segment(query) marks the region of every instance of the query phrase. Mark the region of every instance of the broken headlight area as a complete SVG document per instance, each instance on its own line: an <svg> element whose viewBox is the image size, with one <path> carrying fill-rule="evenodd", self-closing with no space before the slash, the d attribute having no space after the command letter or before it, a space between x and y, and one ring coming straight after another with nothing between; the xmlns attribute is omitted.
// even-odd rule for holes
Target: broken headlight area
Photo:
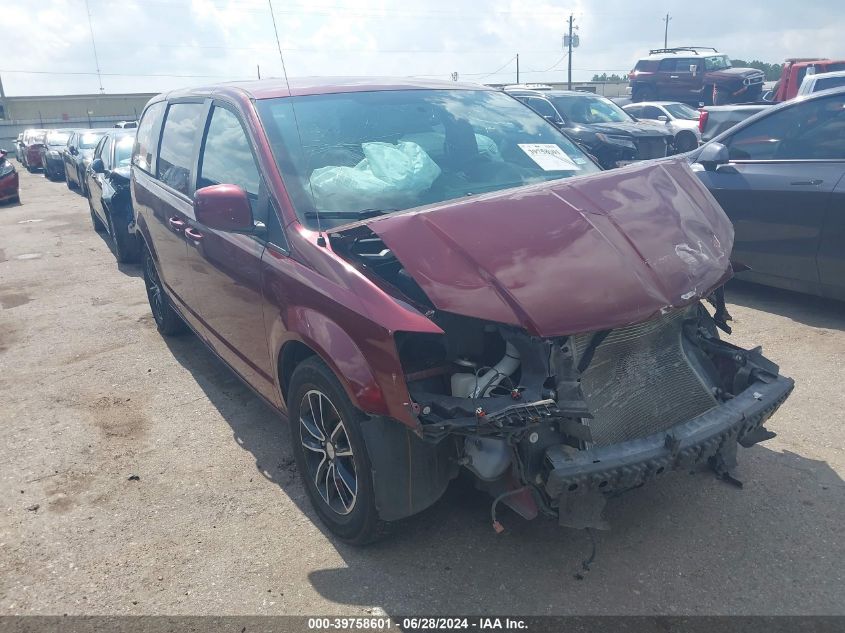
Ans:
<svg viewBox="0 0 845 633"><path fill-rule="evenodd" d="M456 440L459 464L474 474L482 488L529 519L541 512L557 515L561 524L573 527L605 527L600 515L606 496L634 488L668 471L709 464L720 477L738 483L730 472L736 464L736 445L749 446L773 436L762 425L787 397L794 383L780 376L776 365L762 356L760 349L746 350L720 340L718 329L730 330L721 290L712 296L713 314L701 303L671 310L646 322L615 329L550 338L537 338L518 328L435 311L431 318L444 331L443 335L396 334L396 343L423 436L430 441Z"/></svg>

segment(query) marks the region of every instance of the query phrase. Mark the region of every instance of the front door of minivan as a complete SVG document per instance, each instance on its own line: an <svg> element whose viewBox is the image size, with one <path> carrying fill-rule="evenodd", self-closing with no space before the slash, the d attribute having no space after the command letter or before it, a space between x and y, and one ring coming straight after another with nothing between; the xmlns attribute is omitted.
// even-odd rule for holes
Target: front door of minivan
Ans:
<svg viewBox="0 0 845 633"><path fill-rule="evenodd" d="M278 401L264 326L261 285L261 258L265 245L262 235L213 229L192 218L184 231L187 239L187 266L192 280L188 300L199 333L224 360L246 379L250 385L272 402ZM234 111L216 102L211 110L206 133L200 149L198 162L197 189L218 184L233 184L241 186L247 193L256 219L269 209L269 204L246 132Z"/></svg>
<svg viewBox="0 0 845 633"><path fill-rule="evenodd" d="M167 106L157 157L153 166L156 178L150 178L140 170L136 177L136 200L149 208L147 227L154 251L159 274L171 298L175 301L180 312L185 313L186 300L192 277L187 269L186 256L185 229L193 216L194 167L196 160L196 152L208 107L203 101L173 102ZM141 121L137 143L141 144L145 121ZM156 147L156 141L149 141L152 147Z"/></svg>

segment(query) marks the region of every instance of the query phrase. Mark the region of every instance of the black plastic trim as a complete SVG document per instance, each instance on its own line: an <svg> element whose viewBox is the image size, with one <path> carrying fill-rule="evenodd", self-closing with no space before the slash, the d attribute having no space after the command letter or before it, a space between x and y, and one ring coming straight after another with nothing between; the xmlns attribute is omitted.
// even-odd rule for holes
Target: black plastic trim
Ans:
<svg viewBox="0 0 845 633"><path fill-rule="evenodd" d="M656 476L672 470L687 469L704 462L719 452L727 442L741 442L756 429L762 426L787 398L794 387L794 380L779 376L768 383L757 381L736 397L694 418L656 434L622 443L575 452L567 452L557 445L547 450L546 461L550 467L545 488L550 497L557 498L564 494L605 493L629 489L641 485Z"/></svg>

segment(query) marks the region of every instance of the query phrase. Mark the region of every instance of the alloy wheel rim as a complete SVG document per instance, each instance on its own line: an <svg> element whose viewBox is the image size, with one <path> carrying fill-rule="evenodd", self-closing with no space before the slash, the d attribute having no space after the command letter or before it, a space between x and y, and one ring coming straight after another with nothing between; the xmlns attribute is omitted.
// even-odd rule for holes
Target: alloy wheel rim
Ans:
<svg viewBox="0 0 845 633"><path fill-rule="evenodd" d="M307 473L326 505L339 515L347 515L354 509L357 499L358 482L352 447L342 418L330 399L319 390L310 390L303 396L300 406L299 432L301 444L305 450L305 460Z"/></svg>

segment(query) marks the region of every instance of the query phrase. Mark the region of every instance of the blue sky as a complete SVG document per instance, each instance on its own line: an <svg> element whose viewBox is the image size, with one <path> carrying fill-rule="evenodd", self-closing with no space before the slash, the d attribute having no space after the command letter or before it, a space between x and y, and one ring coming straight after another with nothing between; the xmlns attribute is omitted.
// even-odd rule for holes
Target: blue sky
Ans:
<svg viewBox="0 0 845 633"><path fill-rule="evenodd" d="M845 58L845 14L833 0L806 0L799 5L783 0L710 0L706 2L653 0L516 1L429 0L425 2L389 0L272 0L289 75L416 75L447 79L454 70L463 80L493 82L516 80L515 54L519 53L522 81L564 80L567 75L561 40L569 13L574 13L582 43L573 56L574 79L590 79L595 72L627 72L638 56L663 43L663 15L671 13L669 44L713 45L733 57L777 62L787 57L821 56ZM92 33L105 92L156 92L181 86L255 77L259 65L263 76L282 75L267 0L87 0L92 22L89 30L85 0L5 0L0 23L0 41L3 45L0 72L7 95L89 93L99 92Z"/></svg>

